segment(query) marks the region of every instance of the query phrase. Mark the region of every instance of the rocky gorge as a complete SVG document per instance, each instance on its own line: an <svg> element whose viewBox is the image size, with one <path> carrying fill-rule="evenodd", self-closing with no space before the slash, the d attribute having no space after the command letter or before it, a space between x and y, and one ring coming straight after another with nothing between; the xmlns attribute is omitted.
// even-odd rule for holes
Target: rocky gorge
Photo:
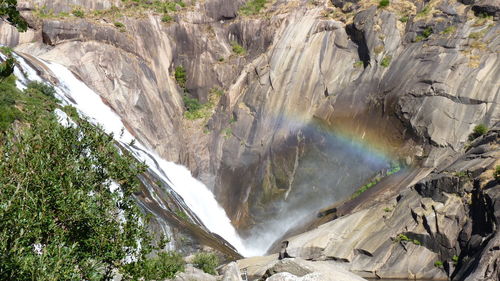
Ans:
<svg viewBox="0 0 500 281"><path fill-rule="evenodd" d="M18 8L29 24L29 31L22 33L3 21L0 26L0 44L10 46L27 59L34 57L64 65L93 90L117 113L138 140L167 160L184 165L213 192L242 237L263 254L278 252L272 243L289 240L288 252L295 260L277 261L276 256L252 257L227 266L224 271L246 269L251 280L266 276L267 280L327 280L332 276L379 278L454 280L497 280L500 273L499 210L499 181L494 175L499 162L498 134L499 130L500 71L499 64L500 3L492 0L461 1L449 0L395 0L387 3L361 0L337 1L263 1L263 7L254 11L251 1L214 0L175 2L168 13L158 8L158 1L68 1L18 0ZM178 242L178 247L192 243L216 248L221 246L203 233L187 243ZM186 102L193 98L203 105L195 118L189 118ZM470 137L475 127L482 123L490 130L474 139ZM377 177L376 185L354 198L353 193ZM178 232L189 224L176 219ZM179 70L185 72L185 82L179 83ZM402 169L395 173L388 173L395 165Z"/></svg>

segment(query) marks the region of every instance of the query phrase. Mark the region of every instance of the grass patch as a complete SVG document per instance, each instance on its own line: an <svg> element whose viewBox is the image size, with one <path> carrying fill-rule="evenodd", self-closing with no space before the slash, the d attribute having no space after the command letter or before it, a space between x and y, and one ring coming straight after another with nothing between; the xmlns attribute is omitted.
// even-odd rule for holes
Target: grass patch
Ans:
<svg viewBox="0 0 500 281"><path fill-rule="evenodd" d="M360 68L364 66L364 65L363 61L358 61L354 63L353 62L353 66L356 68Z"/></svg>
<svg viewBox="0 0 500 281"><path fill-rule="evenodd" d="M409 17L410 16L406 15L400 18L399 19L400 22L404 23L408 22L409 18Z"/></svg>
<svg viewBox="0 0 500 281"><path fill-rule="evenodd" d="M206 273L214 275L217 274L217 273L215 269L219 264L219 260L217 256L212 253L202 252L196 254L193 260L193 265L197 268L201 269L202 270Z"/></svg>
<svg viewBox="0 0 500 281"><path fill-rule="evenodd" d="M231 44L232 50L235 54L240 55L242 56L246 54L246 51L244 47L239 44L235 41L232 41Z"/></svg>
<svg viewBox="0 0 500 281"><path fill-rule="evenodd" d="M484 31L474 32L470 33L468 37L468 38L472 39L476 39L476 40L480 39L484 37L487 31L486 30L482 30Z"/></svg>
<svg viewBox="0 0 500 281"><path fill-rule="evenodd" d="M430 12L431 11L431 7L428 5L426 5L421 11L416 14L416 17L423 17L427 16Z"/></svg>
<svg viewBox="0 0 500 281"><path fill-rule="evenodd" d="M267 2L267 0L251 0L247 2L239 9L239 13L246 16L258 14L265 6L265 5Z"/></svg>
<svg viewBox="0 0 500 281"><path fill-rule="evenodd" d="M442 32L441 30L441 34L447 35L454 34L456 31L456 27L454 26L450 26L446 27Z"/></svg>
<svg viewBox="0 0 500 281"><path fill-rule="evenodd" d="M161 21L167 23L165 22L169 22L173 21L173 17L167 14L164 14L161 19Z"/></svg>
<svg viewBox="0 0 500 281"><path fill-rule="evenodd" d="M493 175L496 181L499 182L500 182L500 165L497 165L495 168L495 170Z"/></svg>
<svg viewBox="0 0 500 281"><path fill-rule="evenodd" d="M72 12L72 13L75 17L82 18L85 16L85 12L81 9L74 9Z"/></svg>
<svg viewBox="0 0 500 281"><path fill-rule="evenodd" d="M383 67L388 67L390 65L392 58L392 56L388 55L387 55L381 60L380 65Z"/></svg>
<svg viewBox="0 0 500 281"><path fill-rule="evenodd" d="M380 0L378 6L378 8L384 8L389 6L390 4L390 0Z"/></svg>

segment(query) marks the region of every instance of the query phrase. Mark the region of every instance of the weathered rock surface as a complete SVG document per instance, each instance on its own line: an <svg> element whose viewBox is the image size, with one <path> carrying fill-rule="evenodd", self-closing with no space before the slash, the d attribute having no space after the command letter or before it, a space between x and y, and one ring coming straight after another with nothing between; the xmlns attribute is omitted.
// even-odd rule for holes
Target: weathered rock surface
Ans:
<svg viewBox="0 0 500 281"><path fill-rule="evenodd" d="M493 170L500 163L499 128L495 127L487 134L474 141L468 151L456 157L415 184L410 186L390 201L336 219L308 232L289 238L288 252L293 256L315 260L334 260L343 262L350 270L362 276L374 278L389 278L446 280L450 277L457 280L496 280L500 263L500 250L498 246L499 207L500 185L492 176Z"/></svg>
<svg viewBox="0 0 500 281"><path fill-rule="evenodd" d="M236 262L232 262L225 266L223 276L222 281L243 281L241 277L241 273L237 263Z"/></svg>

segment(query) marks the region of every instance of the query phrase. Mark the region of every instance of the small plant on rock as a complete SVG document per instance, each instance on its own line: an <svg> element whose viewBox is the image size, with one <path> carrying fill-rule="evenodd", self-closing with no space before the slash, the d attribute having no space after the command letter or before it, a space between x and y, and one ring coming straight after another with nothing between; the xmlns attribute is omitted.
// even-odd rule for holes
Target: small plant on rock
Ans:
<svg viewBox="0 0 500 281"><path fill-rule="evenodd" d="M381 60L380 65L383 67L387 67L389 66L392 59L392 56L388 55L386 56Z"/></svg>
<svg viewBox="0 0 500 281"><path fill-rule="evenodd" d="M378 7L380 8L384 8L389 6L390 2L389 0L380 0L379 3Z"/></svg>
<svg viewBox="0 0 500 281"><path fill-rule="evenodd" d="M245 55L246 51L244 47L237 43L236 41L232 41L231 44L233 52L238 55Z"/></svg>
<svg viewBox="0 0 500 281"><path fill-rule="evenodd" d="M442 268L443 266L443 262L441 261L436 261L434 264L434 266L438 268Z"/></svg>
<svg viewBox="0 0 500 281"><path fill-rule="evenodd" d="M472 133L471 133L469 137L469 141L472 141L477 138L487 133L488 131L488 130L487 126L483 124L478 124L480 125L475 126Z"/></svg>
<svg viewBox="0 0 500 281"><path fill-rule="evenodd" d="M202 270L206 273L214 275L216 274L216 272L215 268L219 265L219 261L218 257L214 254L212 253L202 252L196 254L193 261L193 265L198 268Z"/></svg>
<svg viewBox="0 0 500 281"><path fill-rule="evenodd" d="M74 9L72 12L72 14L76 17L83 18L85 15L84 11L80 9Z"/></svg>
<svg viewBox="0 0 500 281"><path fill-rule="evenodd" d="M500 182L500 165L497 165L494 172L494 177L497 182Z"/></svg>

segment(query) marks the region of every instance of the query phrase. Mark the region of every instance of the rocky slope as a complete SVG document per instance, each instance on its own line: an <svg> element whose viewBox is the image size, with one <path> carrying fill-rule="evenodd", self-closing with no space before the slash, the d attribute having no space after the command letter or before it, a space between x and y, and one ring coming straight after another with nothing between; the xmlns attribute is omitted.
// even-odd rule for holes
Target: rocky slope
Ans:
<svg viewBox="0 0 500 281"><path fill-rule="evenodd" d="M445 272L433 266L436 260L446 261L463 251L454 238L466 228L463 218L470 208L454 195L445 200L426 193L438 186L447 193L462 195L478 187L463 184L449 173L467 171L466 167L450 166L459 156L474 126L481 123L491 127L499 121L499 4L489 0L459 2L454 0L410 1L393 1L384 9L375 1L270 1L258 14L245 16L238 12L245 1L212 0L187 2L184 8L178 5L169 22L162 22L163 13L150 6L133 6L127 1L73 0L71 5L56 1L24 0L18 2L30 25L30 31L20 34L8 24L0 23L0 43L16 47L18 51L61 63L74 71L86 83L98 92L126 121L139 140L154 149L166 159L186 165L211 188L234 222L248 235L256 224L265 223L288 202L318 188L314 200L312 212L346 197L383 167L384 163L370 164L365 155L343 154L352 143L368 143L387 158L428 170L393 188L394 194L402 194L397 205L389 194L381 201L388 206L363 206L371 208L328 223L316 232L323 240L309 247L302 244L314 240L314 233L299 237L291 245L296 254L306 258L347 260L354 271L365 272L367 276L420 277L446 277ZM175 68L181 65L187 70L186 92L206 103L218 87L225 92L207 117L192 121L184 117L183 92L174 79ZM348 223L349 231L364 231L344 250L336 248L327 237L334 237L343 221ZM448 246L434 245L443 232L426 222L433 216L449 225ZM406 233L418 233L423 247L410 243L391 243L389 238ZM405 256L408 249L426 258L427 265L417 270L412 268L420 264ZM479 156L481 169L491 165L491 157ZM238 54L233 51L234 41L245 48L246 53ZM69 15L75 8L86 11L82 18ZM328 173L343 168L348 177ZM392 204L399 206L390 212L380 211ZM456 276L466 276L470 271L456 272ZM370 239L370 233L377 233L378 239ZM408 217L407 207L416 215ZM371 223L357 225L364 220Z"/></svg>

